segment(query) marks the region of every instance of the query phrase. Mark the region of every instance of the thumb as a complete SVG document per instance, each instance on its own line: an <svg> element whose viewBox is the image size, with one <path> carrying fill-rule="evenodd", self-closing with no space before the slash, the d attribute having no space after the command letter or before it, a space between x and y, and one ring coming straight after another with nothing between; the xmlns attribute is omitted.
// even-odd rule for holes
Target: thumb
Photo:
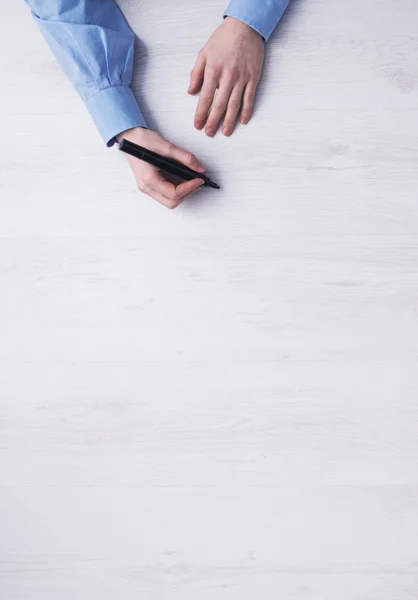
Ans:
<svg viewBox="0 0 418 600"><path fill-rule="evenodd" d="M188 90L188 94L196 94L201 88L203 83L206 60L202 51L201 51L198 56L190 76L190 84Z"/></svg>

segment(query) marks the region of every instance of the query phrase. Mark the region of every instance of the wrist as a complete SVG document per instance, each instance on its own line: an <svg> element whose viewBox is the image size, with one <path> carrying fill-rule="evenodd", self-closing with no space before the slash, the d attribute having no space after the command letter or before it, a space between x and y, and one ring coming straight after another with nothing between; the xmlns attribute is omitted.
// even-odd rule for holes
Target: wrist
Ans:
<svg viewBox="0 0 418 600"><path fill-rule="evenodd" d="M138 140L138 139L143 136L141 135L147 131L147 128L140 126L138 127L132 128L124 131L115 136L118 142L119 142L124 138L129 140L133 137Z"/></svg>
<svg viewBox="0 0 418 600"><path fill-rule="evenodd" d="M243 21L232 16L226 15L224 19L224 23L225 23L227 27L230 27L236 31L240 31L247 34L250 33L256 37L261 39L263 42L265 41L262 35L252 27Z"/></svg>

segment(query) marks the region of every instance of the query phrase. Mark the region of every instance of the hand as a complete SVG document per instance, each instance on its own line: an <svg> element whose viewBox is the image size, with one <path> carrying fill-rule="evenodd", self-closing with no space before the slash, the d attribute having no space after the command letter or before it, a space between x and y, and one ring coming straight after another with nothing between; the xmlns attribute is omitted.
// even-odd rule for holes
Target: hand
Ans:
<svg viewBox="0 0 418 600"><path fill-rule="evenodd" d="M231 17L227 17L214 33L199 54L191 75L191 81L188 93L194 94L201 90L200 96L194 122L196 129L202 129L206 123L205 133L211 137L216 133L221 117L225 115L222 131L227 136L232 133L241 105L240 122L244 124L248 123L252 113L257 86L260 79L264 58L264 40L256 31L242 22Z"/></svg>
<svg viewBox="0 0 418 600"><path fill-rule="evenodd" d="M204 183L203 179L195 179L185 182L181 182L175 177L160 171L155 167L130 155L126 155L135 177L139 190L153 198L170 209L176 208L190 194L196 190ZM138 127L121 133L117 137L118 141L124 138L160 154L171 158L199 172L204 172L205 168L194 155L170 143L157 133L144 128Z"/></svg>

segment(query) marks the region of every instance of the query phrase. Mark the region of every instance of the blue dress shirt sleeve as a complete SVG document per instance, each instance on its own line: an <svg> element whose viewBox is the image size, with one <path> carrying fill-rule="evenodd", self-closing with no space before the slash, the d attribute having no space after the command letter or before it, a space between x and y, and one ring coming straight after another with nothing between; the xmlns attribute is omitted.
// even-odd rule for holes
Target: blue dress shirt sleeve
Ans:
<svg viewBox="0 0 418 600"><path fill-rule="evenodd" d="M133 69L134 35L113 0L26 0L38 25L48 44L84 102L106 144L112 146L116 135L128 129L146 124L130 87Z"/></svg>
<svg viewBox="0 0 418 600"><path fill-rule="evenodd" d="M284 13L288 5L290 0L231 0L230 4L225 12L225 16L233 17L244 22L255 30L267 41Z"/></svg>

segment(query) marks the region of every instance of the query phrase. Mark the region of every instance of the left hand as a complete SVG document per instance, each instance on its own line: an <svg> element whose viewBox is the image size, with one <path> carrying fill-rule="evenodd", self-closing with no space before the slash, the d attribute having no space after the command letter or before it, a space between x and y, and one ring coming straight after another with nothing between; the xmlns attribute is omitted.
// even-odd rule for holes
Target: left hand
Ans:
<svg viewBox="0 0 418 600"><path fill-rule="evenodd" d="M240 122L244 124L248 123L252 113L256 91L261 75L264 58L264 40L256 31L241 21L231 17L226 17L223 22L216 30L199 54L191 75L191 80L188 93L194 94L201 90L200 96L194 122L196 129L202 129L206 124L205 133L210 137L214 136L220 121L224 115L222 130L223 135L230 135L233 131L236 120L240 111Z"/></svg>

